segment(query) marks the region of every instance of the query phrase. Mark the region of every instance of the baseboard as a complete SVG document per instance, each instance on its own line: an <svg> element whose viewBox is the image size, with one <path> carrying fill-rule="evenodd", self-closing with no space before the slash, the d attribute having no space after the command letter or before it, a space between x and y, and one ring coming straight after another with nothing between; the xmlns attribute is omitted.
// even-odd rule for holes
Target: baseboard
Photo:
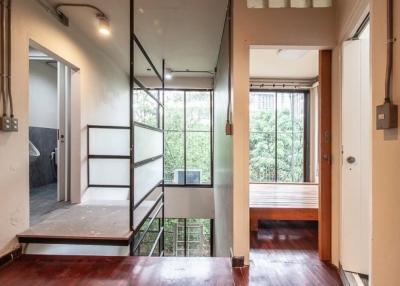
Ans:
<svg viewBox="0 0 400 286"><path fill-rule="evenodd" d="M22 247L18 247L18 248L0 257L0 267L1 267L7 264L16 259L22 255Z"/></svg>
<svg viewBox="0 0 400 286"><path fill-rule="evenodd" d="M230 249L231 266L234 268L240 268L245 267L244 260L244 256L235 256L233 255L233 251L234 250Z"/></svg>

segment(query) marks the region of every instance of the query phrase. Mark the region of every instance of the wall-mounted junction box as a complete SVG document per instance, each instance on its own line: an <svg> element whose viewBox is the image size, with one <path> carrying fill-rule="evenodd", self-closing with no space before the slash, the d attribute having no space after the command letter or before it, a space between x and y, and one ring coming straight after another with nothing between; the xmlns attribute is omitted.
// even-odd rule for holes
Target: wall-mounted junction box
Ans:
<svg viewBox="0 0 400 286"><path fill-rule="evenodd" d="M377 130L381 130L397 128L398 124L398 106L393 104L389 102L385 102L383 105L377 106L376 111L376 118Z"/></svg>
<svg viewBox="0 0 400 286"><path fill-rule="evenodd" d="M17 132L18 130L18 119L9 117L1 117L0 120L0 131L9 132Z"/></svg>

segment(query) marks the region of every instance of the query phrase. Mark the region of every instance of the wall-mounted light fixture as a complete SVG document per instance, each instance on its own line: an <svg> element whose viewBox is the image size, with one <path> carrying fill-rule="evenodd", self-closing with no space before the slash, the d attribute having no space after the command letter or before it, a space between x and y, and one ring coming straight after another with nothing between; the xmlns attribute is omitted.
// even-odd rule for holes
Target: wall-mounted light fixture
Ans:
<svg viewBox="0 0 400 286"><path fill-rule="evenodd" d="M96 17L98 20L98 30L101 35L107 36L111 34L110 22L109 19L104 12L97 7L93 5L87 4L64 3L63 3L59 3L61 4L56 5L55 10L59 16L60 20L64 25L69 26L69 20L67 16L60 10L63 7L81 7L88 8L92 9L96 11Z"/></svg>

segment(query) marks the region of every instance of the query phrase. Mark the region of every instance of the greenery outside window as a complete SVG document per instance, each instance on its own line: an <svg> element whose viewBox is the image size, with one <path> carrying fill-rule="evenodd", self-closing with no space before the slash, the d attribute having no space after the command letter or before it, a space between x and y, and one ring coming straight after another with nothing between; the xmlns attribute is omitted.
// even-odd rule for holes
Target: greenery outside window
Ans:
<svg viewBox="0 0 400 286"><path fill-rule="evenodd" d="M288 90L277 91L271 90L252 90L250 93L250 182L255 183L282 182L303 182L307 181L308 158L307 154L308 122L307 114L308 106L308 91L304 91L296 90L292 91Z"/></svg>
<svg viewBox="0 0 400 286"><path fill-rule="evenodd" d="M165 119L165 171L164 176L166 185L187 186L212 186L213 182L212 169L212 143L213 137L212 120L212 96L213 94L211 90L165 90L164 95Z"/></svg>
<svg viewBox="0 0 400 286"><path fill-rule="evenodd" d="M164 222L164 256L183 257L208 257L212 256L213 246L213 219L200 219L178 218L166 218ZM139 256L147 256L150 252L157 235L160 228L160 220L156 219L152 224L142 243L135 254ZM159 246L157 245L153 256L160 256L159 250ZM142 230L137 233L136 240L143 234ZM148 225L149 221L148 220L142 229L145 229Z"/></svg>

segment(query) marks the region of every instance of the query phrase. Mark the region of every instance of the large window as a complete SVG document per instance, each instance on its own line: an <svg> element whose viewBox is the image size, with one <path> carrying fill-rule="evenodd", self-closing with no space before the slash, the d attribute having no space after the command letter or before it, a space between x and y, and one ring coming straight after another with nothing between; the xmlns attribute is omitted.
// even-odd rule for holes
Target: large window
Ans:
<svg viewBox="0 0 400 286"><path fill-rule="evenodd" d="M303 182L307 180L306 168L307 162L307 144L305 144L307 137L307 117L308 91L251 91L250 96L250 181L254 183L277 182Z"/></svg>
<svg viewBox="0 0 400 286"><path fill-rule="evenodd" d="M177 185L212 185L212 91L174 90L166 90L164 95L165 117L165 172L164 176L166 184Z"/></svg>

